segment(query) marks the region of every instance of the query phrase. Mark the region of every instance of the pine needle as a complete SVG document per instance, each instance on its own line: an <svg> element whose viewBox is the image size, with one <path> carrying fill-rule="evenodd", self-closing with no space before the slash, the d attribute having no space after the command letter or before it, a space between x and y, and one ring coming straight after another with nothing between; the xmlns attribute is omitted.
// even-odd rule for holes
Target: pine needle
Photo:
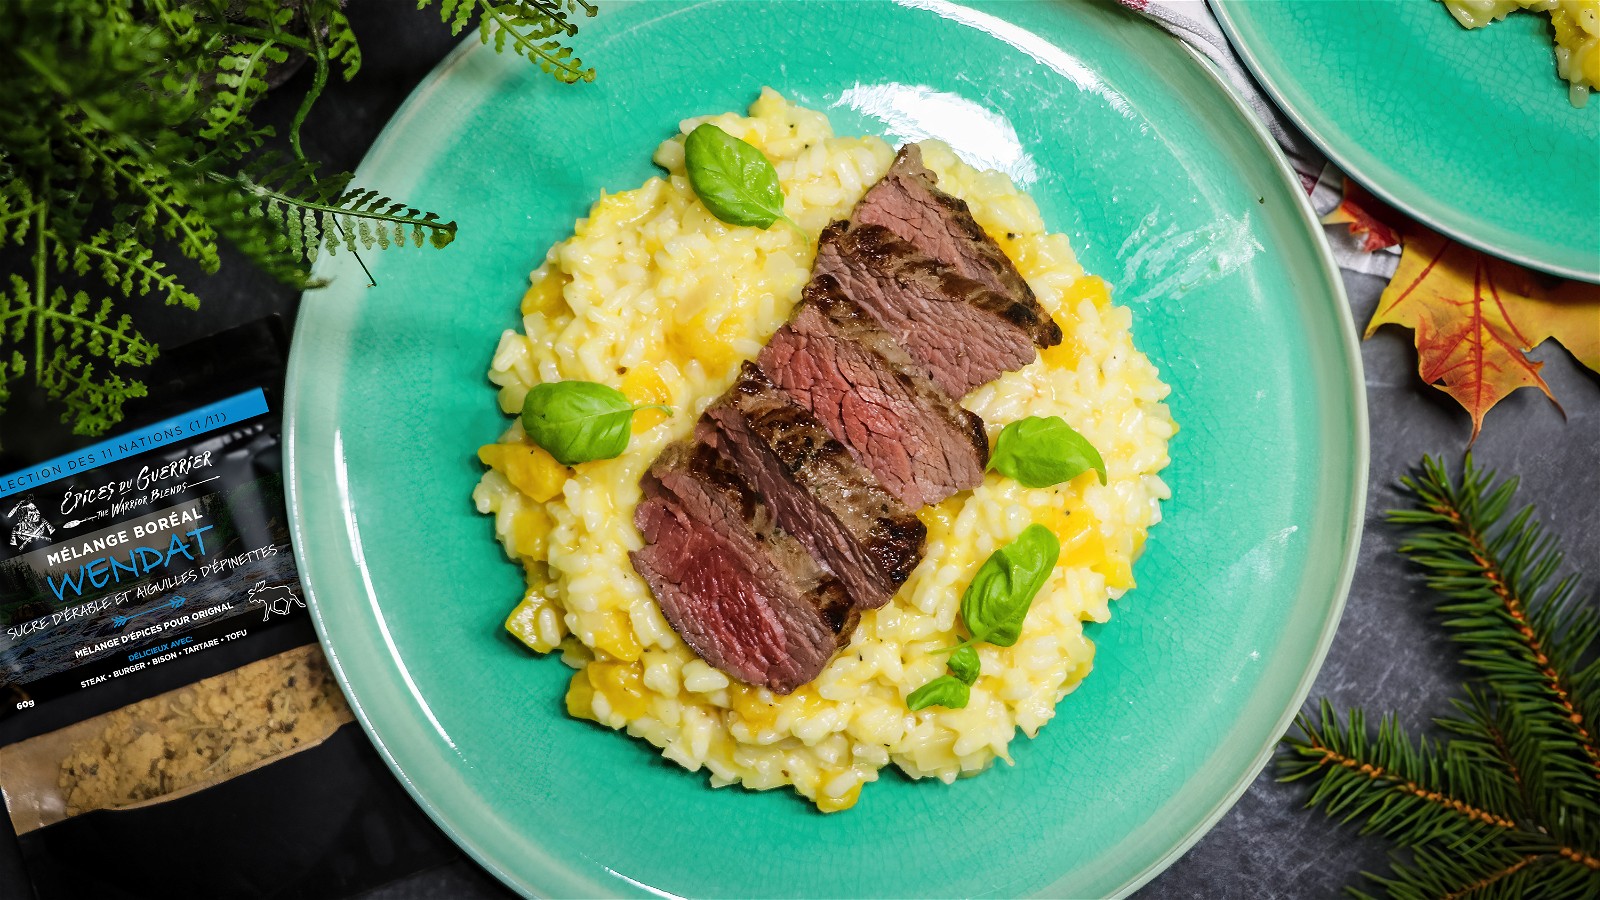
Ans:
<svg viewBox="0 0 1600 900"><path fill-rule="evenodd" d="M1598 626L1593 603L1576 599L1576 575L1555 579L1563 561L1557 543L1534 519L1531 507L1510 513L1517 481L1496 482L1494 473L1477 469L1468 454L1459 479L1452 479L1442 462L1426 457L1416 475L1402 480L1413 504L1388 516L1411 532L1400 550L1420 568L1437 597L1437 612L1472 677L1451 714L1435 720L1445 740L1413 739L1389 716L1372 733L1359 709L1342 717L1324 700L1316 716L1301 715L1278 757L1281 780L1313 781L1309 805L1395 843L1390 873L1366 877L1383 895L1398 898L1600 897L1600 754L1593 725Z"/></svg>

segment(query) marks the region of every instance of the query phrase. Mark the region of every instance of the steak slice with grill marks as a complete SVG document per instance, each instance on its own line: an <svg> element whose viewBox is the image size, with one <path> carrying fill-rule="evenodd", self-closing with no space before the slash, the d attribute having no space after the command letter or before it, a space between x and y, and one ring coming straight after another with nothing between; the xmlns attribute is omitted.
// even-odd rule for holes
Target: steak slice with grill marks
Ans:
<svg viewBox="0 0 1600 900"><path fill-rule="evenodd" d="M650 586L667 620L689 647L707 663L747 683L785 694L815 678L839 648L848 642L859 617L842 585L820 568L794 539L777 528L766 505L715 450L703 444L685 442L668 447L652 466L643 483L643 497L634 516L647 544L631 554L633 565Z"/></svg>
<svg viewBox="0 0 1600 900"><path fill-rule="evenodd" d="M770 507L779 526L795 538L843 584L859 608L877 608L886 604L921 559L926 528L913 511L882 488L813 414L790 399L755 365L746 361L734 386L707 410L696 429L697 437L726 456Z"/></svg>
<svg viewBox="0 0 1600 900"><path fill-rule="evenodd" d="M962 397L973 389L1032 362L1038 356L1031 332L1036 318L1031 308L956 272L951 266L935 261L885 227L874 225L849 226L837 221L824 230L819 242L815 271L833 276L848 296L875 318L927 371L932 380L953 397Z"/></svg>
<svg viewBox="0 0 1600 900"><path fill-rule="evenodd" d="M913 510L980 484L989 451L982 421L937 388L874 319L843 294L834 278L821 274L806 287L802 303L788 324L778 330L758 357L759 366L775 384L813 414L889 492Z"/></svg>
<svg viewBox="0 0 1600 900"><path fill-rule="evenodd" d="M887 175L868 191L852 214L853 225L875 225L884 227L934 260L950 265L961 275L993 289L1028 311L1030 322L1023 327L1040 348L1056 345L1063 338L1059 327L1040 306L1032 290L1003 251L974 220L967 203L937 188L936 177L923 166L920 149L914 144L903 145Z"/></svg>

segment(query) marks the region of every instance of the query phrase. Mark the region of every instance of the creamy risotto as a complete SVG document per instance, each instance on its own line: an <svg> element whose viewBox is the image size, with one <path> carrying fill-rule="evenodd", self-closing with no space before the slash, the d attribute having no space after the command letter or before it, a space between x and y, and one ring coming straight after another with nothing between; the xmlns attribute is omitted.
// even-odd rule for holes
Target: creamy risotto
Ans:
<svg viewBox="0 0 1600 900"><path fill-rule="evenodd" d="M504 413L516 414L533 384L584 379L616 387L634 402L670 405L677 413L641 412L628 450L618 458L563 467L525 437L519 421L478 453L488 468L473 495L509 554L527 573L527 591L505 624L536 652L559 652L575 671L565 699L569 713L649 741L687 770L706 770L713 786L792 787L826 812L847 809L890 763L912 776L950 781L1006 759L1018 731L1033 737L1092 667L1094 651L1081 623L1109 619L1109 603L1135 585L1132 567L1169 491L1159 477L1175 427L1162 400L1169 390L1130 337L1131 313L1112 303L1105 282L1082 271L1065 236L1048 233L1034 203L1003 174L975 171L937 141L923 144L925 163L1007 252L1066 336L1034 363L973 391L962 403L985 419L992 439L1002 425L1026 416L1061 416L1101 450L1110 472L1105 486L1090 472L1054 488L1030 489L991 473L981 486L921 511L928 530L926 557L887 607L865 612L851 642L815 680L785 697L738 683L696 657L675 634L628 558L642 543L633 521L642 476L666 445L690 434L696 419L785 321L810 275L815 235L850 209L890 166L895 148L877 137L835 137L827 118L766 89L745 116L730 113L682 122L683 135L707 120L765 152L781 178L788 213L811 237L781 225L767 230L725 225L707 212L686 181L682 134L660 144L653 159L668 173L633 190L602 196L566 239L551 248L522 301L523 329L503 333L490 372ZM947 653L936 652L958 642L958 600L979 565L1032 523L1044 524L1059 536L1063 552L1013 647L979 646L983 669L966 708L907 711L906 694L944 672Z"/></svg>

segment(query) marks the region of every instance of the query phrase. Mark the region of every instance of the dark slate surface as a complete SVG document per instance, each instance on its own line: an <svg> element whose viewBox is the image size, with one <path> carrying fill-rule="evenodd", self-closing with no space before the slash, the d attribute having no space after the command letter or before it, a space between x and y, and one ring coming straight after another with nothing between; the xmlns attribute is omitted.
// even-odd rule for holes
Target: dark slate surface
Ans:
<svg viewBox="0 0 1600 900"><path fill-rule="evenodd" d="M1444 712L1459 675L1415 575L1394 553L1398 535L1381 521L1382 511L1399 503L1395 482L1429 452L1459 461L1470 431L1468 418L1449 398L1418 381L1409 333L1391 328L1362 345L1371 417L1371 470L1366 537L1344 619L1311 695L1374 711L1393 710L1408 724L1424 727L1430 716ZM1303 809L1304 791L1272 781L1270 768L1196 846L1144 889L1140 897L1310 897L1334 895L1341 886L1384 864L1383 846ZM1547 363L1543 373L1565 408L1566 416L1536 391L1518 391L1492 411L1473 452L1480 463L1522 477L1521 500L1538 503L1544 520L1564 538L1569 560L1600 560L1600 377L1577 365L1561 350L1548 344L1533 355ZM336 168L353 169L395 108L455 42L432 16L391 0L353 0L348 8L366 53L364 68L354 83L332 85L305 132L307 153ZM234 257L217 276L193 280L204 303L199 313L155 307L141 312L149 336L170 346L275 311L291 320L299 300L294 292L266 281ZM511 893L469 860L459 859L372 891L369 900L510 897ZM1356 322L1365 323L1383 286L1377 278L1352 274L1346 278ZM0 434L39 426L39 412L24 405L0 422ZM0 847L0 896L23 893L20 874ZM292 112L291 98L281 94L268 99L263 119L284 128ZM304 87L303 72L290 87Z"/></svg>

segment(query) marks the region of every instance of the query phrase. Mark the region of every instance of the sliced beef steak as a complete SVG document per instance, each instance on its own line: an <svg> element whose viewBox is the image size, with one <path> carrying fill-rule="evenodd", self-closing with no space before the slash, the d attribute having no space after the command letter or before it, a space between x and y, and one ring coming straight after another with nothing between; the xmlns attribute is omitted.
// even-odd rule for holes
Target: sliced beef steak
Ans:
<svg viewBox="0 0 1600 900"><path fill-rule="evenodd" d="M817 676L838 648L847 643L859 617L842 585L818 567L798 542L777 528L767 507L724 458L705 444L678 443L662 453L643 482L644 496L634 516L647 544L632 554L633 565L650 586L671 626L704 661L744 682L787 694Z"/></svg>
<svg viewBox="0 0 1600 900"><path fill-rule="evenodd" d="M887 492L813 414L779 390L759 367L746 362L735 385L707 410L696 430L697 437L727 457L772 510L778 524L839 579L859 608L877 608L886 604L921 559L927 529L911 509Z"/></svg>
<svg viewBox="0 0 1600 900"><path fill-rule="evenodd" d="M993 239L975 222L966 203L937 188L936 177L922 165L920 149L913 143L903 146L886 176L868 191L853 213L852 222L857 225L876 225L886 228L933 259L951 266L962 276L977 281L1007 297L1030 313L1030 322L1025 328L1036 345L1044 348L1061 342L1061 330L1039 305L1030 287Z"/></svg>
<svg viewBox="0 0 1600 900"><path fill-rule="evenodd" d="M838 221L824 230L819 242L815 272L834 276L845 293L900 342L941 388L954 397L962 397L976 387L1030 363L1038 356L1032 337L1036 316L1031 308L958 273L950 266L933 260L888 229L877 225L861 225L851 228Z"/></svg>
<svg viewBox="0 0 1600 900"><path fill-rule="evenodd" d="M920 562L927 533L915 510L981 484L989 450L982 421L955 400L1006 371L1025 366L1063 337L1016 268L973 218L966 203L940 190L914 144L902 148L888 175L868 191L848 223L834 223L821 236L814 276L794 314L696 424L696 439L666 449L647 473L635 519L646 543L630 556L675 630L701 659L742 681L786 694L815 678L850 637L863 610L884 606Z"/></svg>
<svg viewBox="0 0 1600 900"><path fill-rule="evenodd" d="M918 367L872 317L843 294L834 278L822 274L806 287L802 303L789 323L778 331L761 353L757 363L774 383L810 411L865 469L873 473L888 492L912 509L941 501L955 492L976 487L981 481L989 450L981 419L962 408L923 375Z"/></svg>

